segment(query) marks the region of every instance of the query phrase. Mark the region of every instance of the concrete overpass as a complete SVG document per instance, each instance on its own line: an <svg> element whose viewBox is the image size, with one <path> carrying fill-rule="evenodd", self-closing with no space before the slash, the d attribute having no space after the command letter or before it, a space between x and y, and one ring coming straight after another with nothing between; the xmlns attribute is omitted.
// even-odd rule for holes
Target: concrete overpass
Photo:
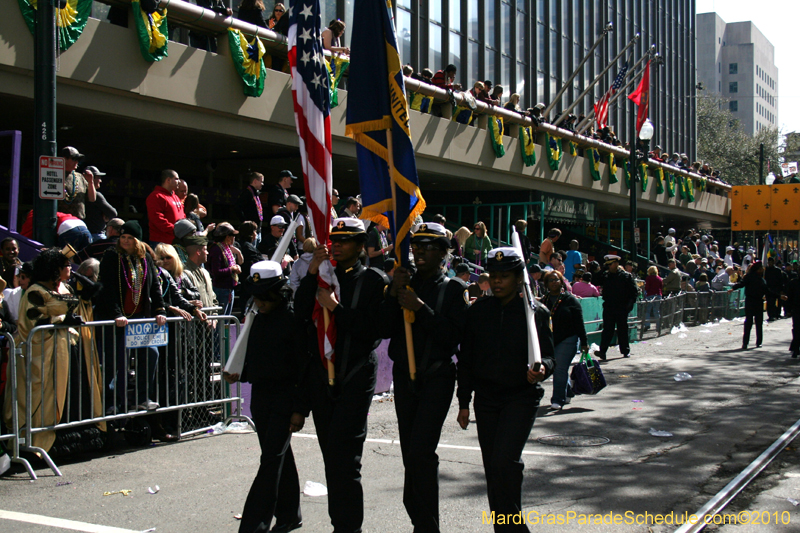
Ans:
<svg viewBox="0 0 800 533"><path fill-rule="evenodd" d="M200 198L210 208L212 217L222 219L228 216L230 200L238 195L243 173L250 169L263 172L269 181L283 167L298 173L300 169L288 74L267 70L264 94L259 98L246 98L228 53L226 32L219 35L218 55L170 41L168 58L153 64L143 61L133 23L127 29L90 18L81 38L60 56L58 67L58 146L74 145L87 155L87 161L110 173L104 188L136 206L151 189L150 178L163 168L176 168L193 189L214 188L215 198ZM531 190L595 201L600 218L626 217L629 199L621 166L618 172L618 183L608 184L606 164L600 164L601 182L591 180L588 159L565 154L559 171L551 171L541 144L536 145L536 165L524 168L515 126L508 125L512 137L505 137L506 156L496 159L485 130L412 111L411 124L422 191L431 204L447 203L457 191L464 198L486 193L501 201L518 201L531 198ZM23 176L33 176L33 38L15 4L0 20L0 93L3 103L2 128L23 130ZM647 192L638 191L640 216L651 217L655 228L662 224L728 226L730 205L726 186L696 193L695 203L656 193L653 178ZM332 111L335 185L344 196L358 192L355 144L344 136L347 92L340 92L340 106ZM114 180L128 184L123 192L114 187Z"/></svg>

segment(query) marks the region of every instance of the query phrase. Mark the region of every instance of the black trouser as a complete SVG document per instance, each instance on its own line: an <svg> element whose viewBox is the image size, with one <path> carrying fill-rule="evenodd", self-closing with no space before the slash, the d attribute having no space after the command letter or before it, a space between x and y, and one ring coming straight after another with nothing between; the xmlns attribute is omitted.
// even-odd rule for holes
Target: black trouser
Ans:
<svg viewBox="0 0 800 533"><path fill-rule="evenodd" d="M792 339L791 343L790 348L793 354L800 351L800 312L795 308L792 312Z"/></svg>
<svg viewBox="0 0 800 533"><path fill-rule="evenodd" d="M335 533L359 533L362 527L364 511L363 490L361 483L361 460L367 432L367 418L376 383L377 364L374 353L368 361L345 382L337 384L332 397L328 390L327 373L322 367L315 368L311 393L313 417L324 462L328 492L328 502L329 514Z"/></svg>
<svg viewBox="0 0 800 533"><path fill-rule="evenodd" d="M761 346L763 339L763 305L760 301L757 305L745 306L746 317L744 325L743 347L748 347L752 327L755 322L756 334L756 344Z"/></svg>
<svg viewBox="0 0 800 533"><path fill-rule="evenodd" d="M281 387L271 383L253 383L251 395L251 414L256 426L261 452L260 465L246 500L239 529L239 533L253 533L263 522L268 531L274 515L277 525L290 524L301 521L300 498L300 490L297 470L291 447L290 419L292 414L292 387Z"/></svg>
<svg viewBox="0 0 800 533"><path fill-rule="evenodd" d="M116 402L107 397L106 404L107 409L115 404L121 408L125 408L126 404L130 408L137 404L141 404L148 400L157 399L156 382L159 354L158 349L153 347L126 349L125 344L125 327L109 326L104 328L104 338L99 340L104 341L103 360L106 381L105 385L107 392L113 379ZM133 400L128 393L129 389L128 378L129 356L134 358L136 374L135 394ZM114 363L110 357L111 353L115 353L116 373L114 371ZM140 316L135 316L130 319L147 318Z"/></svg>
<svg viewBox="0 0 800 533"><path fill-rule="evenodd" d="M442 428L451 404L455 385L455 365L451 363L435 376L420 383L416 391L412 390L406 366L395 365L394 380L395 402L403 461L405 472L403 502L414 527L414 533L439 532L439 494L438 473L439 461L436 452Z"/></svg>
<svg viewBox="0 0 800 533"><path fill-rule="evenodd" d="M624 311L612 310L605 308L603 310L603 328L601 336L600 353L605 355L610 345L612 339L616 330L619 349L623 355L629 354L630 350L629 344L628 321L628 313Z"/></svg>
<svg viewBox="0 0 800 533"><path fill-rule="evenodd" d="M162 408L178 405L183 395L182 390L185 384L185 372L179 370L178 347L178 335L181 335L183 341L186 342L186 328L191 324L168 322L169 340L167 346L159 347L158 372L158 386L159 392L157 401ZM175 433L179 428L179 411L175 410L156 415L163 429L168 433Z"/></svg>
<svg viewBox="0 0 800 533"><path fill-rule="evenodd" d="M767 315L769 320L773 320L779 318L781 313L781 303L780 298L772 295L767 295L766 299L767 301Z"/></svg>
<svg viewBox="0 0 800 533"><path fill-rule="evenodd" d="M539 404L544 392L541 388L531 386L522 392L501 401L493 399L489 400L476 392L474 406L479 442L483 459L490 510L495 513L494 531L529 531L522 511L521 498L524 465L521 456L533 426ZM502 514L507 518L504 525L497 524L497 517ZM512 515L520 515L521 519L514 520Z"/></svg>

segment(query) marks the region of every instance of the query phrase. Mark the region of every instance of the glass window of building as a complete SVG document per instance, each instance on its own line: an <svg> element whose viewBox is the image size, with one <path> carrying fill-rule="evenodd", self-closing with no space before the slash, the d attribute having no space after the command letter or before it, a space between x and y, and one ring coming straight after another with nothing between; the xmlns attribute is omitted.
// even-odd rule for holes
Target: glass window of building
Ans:
<svg viewBox="0 0 800 533"><path fill-rule="evenodd" d="M546 19L545 13L546 5L546 0L537 0L536 18L538 22L544 23Z"/></svg>
<svg viewBox="0 0 800 533"><path fill-rule="evenodd" d="M729 110L732 112L738 112L738 101L730 101L729 104Z"/></svg>
<svg viewBox="0 0 800 533"><path fill-rule="evenodd" d="M537 88L536 86L537 92L535 96L537 101L543 101L545 98L545 76L542 71L538 71L537 74Z"/></svg>
<svg viewBox="0 0 800 533"><path fill-rule="evenodd" d="M449 50L448 63L455 65L459 74L461 73L461 36L453 32L449 32Z"/></svg>
<svg viewBox="0 0 800 533"><path fill-rule="evenodd" d="M346 29L344 35L345 46L350 47L351 43L350 36L353 25L353 13L355 0L345 0L345 19Z"/></svg>
<svg viewBox="0 0 800 533"><path fill-rule="evenodd" d="M400 56L402 64L408 64L412 62L411 53L411 13L403 9L397 9L396 28ZM417 67L421 70L422 67Z"/></svg>
<svg viewBox="0 0 800 533"><path fill-rule="evenodd" d="M558 64L557 60L558 56L558 44L559 40L558 33L554 30L550 32L550 55L549 53L550 59L549 69L552 74L557 74Z"/></svg>
<svg viewBox="0 0 800 533"><path fill-rule="evenodd" d="M511 5L506 3L501 3L501 25L500 23L501 31L501 52L505 54L511 54L512 52L511 35L512 23L512 12Z"/></svg>
<svg viewBox="0 0 800 533"><path fill-rule="evenodd" d="M450 29L456 31L461 32L461 2L458 0L449 0L449 21Z"/></svg>
<svg viewBox="0 0 800 533"><path fill-rule="evenodd" d="M471 1L467 2L468 8L468 34L470 38L477 40L479 39L479 24L478 1Z"/></svg>
<svg viewBox="0 0 800 533"><path fill-rule="evenodd" d="M480 75L479 69L480 61L481 45L474 41L470 40L468 45L469 51L469 75L466 83L465 88L471 89L474 82L478 80Z"/></svg>
<svg viewBox="0 0 800 533"><path fill-rule="evenodd" d="M336 0L321 0L320 4L322 20L322 25L327 26L331 20L336 20Z"/></svg>
<svg viewBox="0 0 800 533"><path fill-rule="evenodd" d="M402 7L406 8L410 10L412 9L411 0L396 0L396 4L398 7ZM328 1L330 0L325 0Z"/></svg>
<svg viewBox="0 0 800 533"><path fill-rule="evenodd" d="M442 27L432 22L429 25L429 43L428 66L431 70L436 71L446 66L442 64Z"/></svg>
<svg viewBox="0 0 800 533"><path fill-rule="evenodd" d="M549 12L550 18L549 16L550 24L551 28L556 29L558 28L558 12L559 0L550 0Z"/></svg>
<svg viewBox="0 0 800 533"><path fill-rule="evenodd" d="M523 13L519 11L516 13L517 17L516 51L518 61L519 60L528 62L525 44L526 29L528 17Z"/></svg>
<svg viewBox="0 0 800 533"><path fill-rule="evenodd" d="M546 30L543 24L536 24L536 30L537 34L536 39L537 44L536 47L536 66L543 69L546 68Z"/></svg>
<svg viewBox="0 0 800 533"><path fill-rule="evenodd" d="M491 0L484 2L485 8L485 15L484 19L485 25L485 45L492 47L496 47L495 31L496 25L496 19L495 2Z"/></svg>
<svg viewBox="0 0 800 533"><path fill-rule="evenodd" d="M516 65L516 84L514 90L511 92L517 92L520 96L520 106L523 107L525 106L525 82L526 72L525 65L521 63L517 62Z"/></svg>
<svg viewBox="0 0 800 533"><path fill-rule="evenodd" d="M497 83L496 71L497 63L497 51L487 48L485 51L485 64L484 79L488 79L494 83Z"/></svg>
<svg viewBox="0 0 800 533"><path fill-rule="evenodd" d="M738 63L730 63L729 66L729 74L738 74Z"/></svg>
<svg viewBox="0 0 800 533"><path fill-rule="evenodd" d="M738 82L730 82L729 85L729 92L732 93L737 93L738 91Z"/></svg>
<svg viewBox="0 0 800 533"><path fill-rule="evenodd" d="M507 99L512 91L511 90L511 73L512 65L511 58L505 55L503 55L501 59L501 76L500 83L504 88L504 97Z"/></svg>
<svg viewBox="0 0 800 533"><path fill-rule="evenodd" d="M432 21L442 22L442 0L428 0L429 12L429 19Z"/></svg>

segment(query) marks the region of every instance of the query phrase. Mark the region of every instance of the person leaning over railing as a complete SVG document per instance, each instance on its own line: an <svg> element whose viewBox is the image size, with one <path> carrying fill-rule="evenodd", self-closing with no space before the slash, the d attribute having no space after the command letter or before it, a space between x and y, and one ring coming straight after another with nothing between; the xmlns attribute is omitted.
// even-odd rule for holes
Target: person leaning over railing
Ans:
<svg viewBox="0 0 800 533"><path fill-rule="evenodd" d="M158 275L157 267L142 241L142 231L137 221L131 220L123 225L117 246L106 251L100 265L100 277L103 287L96 310L97 317L102 320L115 320L117 328L124 328L130 319L155 318L157 326L166 324L166 312L160 286L157 279ZM159 352L153 347L131 349L136 362L137 394L134 405L143 410L153 410L158 408L158 403L153 400L155 396L155 380ZM127 364L125 344L125 331L121 329L116 332L116 347L113 342L114 335L106 333L105 360L107 381L115 379L114 386L118 408L127 405ZM116 377L109 355L114 352L116 348Z"/></svg>

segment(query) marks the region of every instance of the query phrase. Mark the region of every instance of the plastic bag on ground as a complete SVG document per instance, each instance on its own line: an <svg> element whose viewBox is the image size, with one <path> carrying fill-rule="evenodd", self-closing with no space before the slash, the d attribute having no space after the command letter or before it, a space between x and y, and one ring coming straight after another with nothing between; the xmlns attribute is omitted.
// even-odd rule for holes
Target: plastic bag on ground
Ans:
<svg viewBox="0 0 800 533"><path fill-rule="evenodd" d="M307 480L303 489L303 494L310 497L315 497L326 496L328 493L327 487L319 483Z"/></svg>
<svg viewBox="0 0 800 533"><path fill-rule="evenodd" d="M671 433L666 431L656 430L654 428L650 428L649 433L650 435L658 437L671 437L674 435Z"/></svg>
<svg viewBox="0 0 800 533"><path fill-rule="evenodd" d="M691 375L685 372L680 372L675 375L674 378L675 381L686 381L692 379Z"/></svg>
<svg viewBox="0 0 800 533"><path fill-rule="evenodd" d="M223 422L219 422L210 428L209 431L212 435L219 435L225 433L252 433L253 429L245 422L233 422L226 426Z"/></svg>

